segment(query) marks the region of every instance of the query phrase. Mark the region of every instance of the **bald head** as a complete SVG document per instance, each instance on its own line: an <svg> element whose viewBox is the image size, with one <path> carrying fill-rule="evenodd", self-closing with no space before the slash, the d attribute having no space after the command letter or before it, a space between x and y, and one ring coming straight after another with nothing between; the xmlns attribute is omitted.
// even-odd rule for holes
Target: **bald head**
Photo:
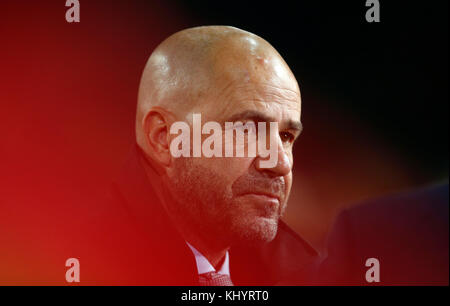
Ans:
<svg viewBox="0 0 450 306"><path fill-rule="evenodd" d="M214 95L229 85L237 86L252 82L274 86L289 87L293 94L299 94L298 86L294 76L287 65L278 53L268 42L253 34L233 27L223 26L206 26L187 29L174 34L161 43L151 55L147 63L142 76L139 90L136 123L136 131L137 143L147 152L144 131L144 122L146 117L153 108L158 107L167 111L180 120L184 120L188 114L200 104L209 103L215 103Z"/></svg>

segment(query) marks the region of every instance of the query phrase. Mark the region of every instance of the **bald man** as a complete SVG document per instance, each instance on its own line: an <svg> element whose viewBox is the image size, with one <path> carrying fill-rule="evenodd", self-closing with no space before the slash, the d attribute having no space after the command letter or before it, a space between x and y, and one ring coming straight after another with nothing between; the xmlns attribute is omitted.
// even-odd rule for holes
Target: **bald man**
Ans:
<svg viewBox="0 0 450 306"><path fill-rule="evenodd" d="M285 224L280 219L286 207L292 183L293 145L301 131L301 100L299 87L293 74L278 52L266 41L255 35L236 28L224 26L209 26L186 29L167 38L152 53L143 72L139 90L136 120L136 144L121 178L115 185L112 201L119 204L110 207L119 207L98 239L98 245L110 245L102 258L112 260L114 267L113 277L121 284L188 285L275 285L295 276L296 284L302 276L302 272L316 256L315 251ZM270 168L261 164L268 156L263 157L259 149L255 155L235 156L175 156L170 144L180 135L171 128L175 123L184 122L190 129L189 137L194 137L194 114L201 115L202 122L216 122L222 128L226 122L252 123L259 128L254 131L245 130L244 136L262 133L259 123L276 123L258 142L264 140L271 144L275 162ZM191 140L186 154L195 152L194 144ZM103 280L108 282L110 270L104 269ZM201 142L208 138L208 133L201 133ZM248 149L250 138L245 138L244 147ZM95 265L83 269L102 269Z"/></svg>

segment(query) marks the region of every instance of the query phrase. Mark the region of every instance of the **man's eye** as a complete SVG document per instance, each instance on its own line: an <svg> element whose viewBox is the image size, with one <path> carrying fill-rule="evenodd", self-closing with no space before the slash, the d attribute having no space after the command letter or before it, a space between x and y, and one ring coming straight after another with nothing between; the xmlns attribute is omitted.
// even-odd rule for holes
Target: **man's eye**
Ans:
<svg viewBox="0 0 450 306"><path fill-rule="evenodd" d="M280 137L283 143L286 142L292 143L294 141L295 137L292 133L286 132L280 132Z"/></svg>

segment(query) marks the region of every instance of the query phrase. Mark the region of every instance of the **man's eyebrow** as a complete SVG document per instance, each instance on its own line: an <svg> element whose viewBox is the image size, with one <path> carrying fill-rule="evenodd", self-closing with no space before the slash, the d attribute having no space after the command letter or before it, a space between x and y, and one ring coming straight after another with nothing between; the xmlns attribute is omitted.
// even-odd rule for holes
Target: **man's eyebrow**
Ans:
<svg viewBox="0 0 450 306"><path fill-rule="evenodd" d="M256 122L276 122L275 118L272 117L258 111L250 110L248 110L234 115L225 121L228 122L235 122L243 120L247 120L250 119ZM297 131L301 132L303 128L302 123L299 121L292 120L288 120L286 125L287 129L297 130Z"/></svg>
<svg viewBox="0 0 450 306"><path fill-rule="evenodd" d="M303 129L303 125L302 125L301 121L297 121L289 120L287 124L287 129L293 130L297 130L299 133L299 134L301 133Z"/></svg>

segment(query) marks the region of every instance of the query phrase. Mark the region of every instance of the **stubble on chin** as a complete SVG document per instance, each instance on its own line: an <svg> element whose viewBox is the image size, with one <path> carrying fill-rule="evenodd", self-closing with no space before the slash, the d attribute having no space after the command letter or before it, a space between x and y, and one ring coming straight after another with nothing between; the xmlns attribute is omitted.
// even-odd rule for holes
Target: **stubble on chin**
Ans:
<svg viewBox="0 0 450 306"><path fill-rule="evenodd" d="M224 178L221 177L220 173L216 173L190 159L179 159L175 161L175 170L174 174L170 179L170 192L172 192L177 200L177 207L171 210L176 214L178 218L183 218L189 225L206 234L215 235L217 239L226 240L233 244L249 244L251 245L273 241L276 235L280 216L285 208L280 206L280 210L273 216L269 217L263 217L253 211L246 211L242 204L235 199L231 186L228 191L223 185Z"/></svg>

